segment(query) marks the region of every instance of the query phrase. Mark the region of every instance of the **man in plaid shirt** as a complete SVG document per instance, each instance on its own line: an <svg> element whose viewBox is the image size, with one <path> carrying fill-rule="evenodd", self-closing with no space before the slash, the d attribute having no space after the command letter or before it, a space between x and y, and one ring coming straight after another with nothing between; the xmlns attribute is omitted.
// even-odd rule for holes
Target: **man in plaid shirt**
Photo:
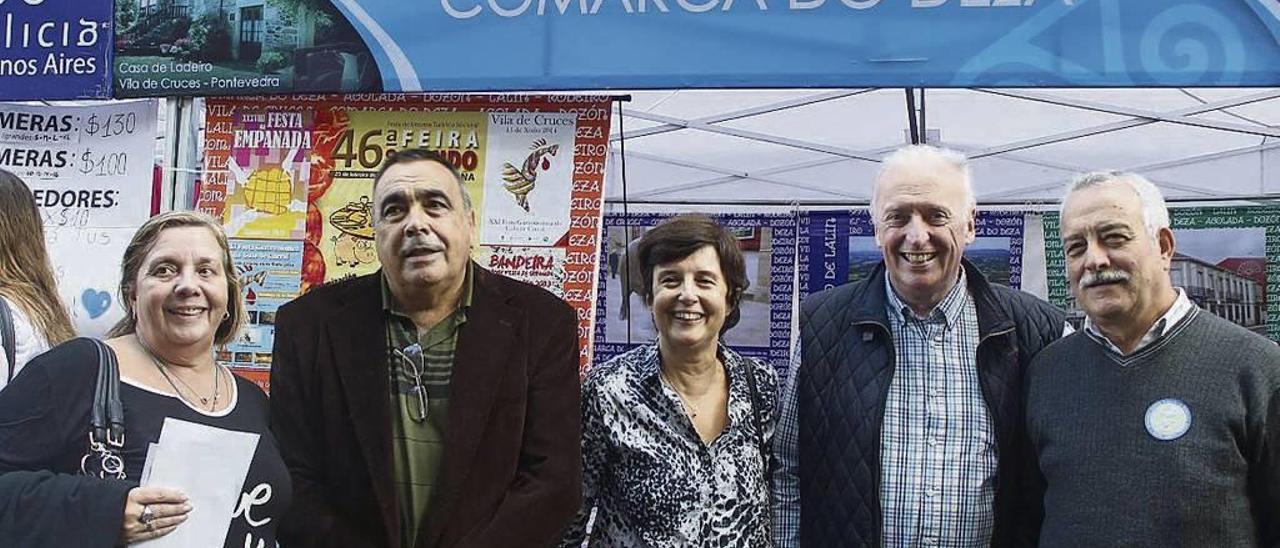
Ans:
<svg viewBox="0 0 1280 548"><path fill-rule="evenodd" d="M962 258L965 247L974 241L976 208L966 159L958 153L923 145L902 148L886 158L874 183L872 216L883 261L860 281L816 293L805 300L800 315L801 332L782 402L774 443L779 463L774 474L775 535L778 546L1002 546L1034 542L1034 528L1020 521L1031 470L1023 421L1022 382L1024 368L1037 351L1062 335L1066 318L1060 310L1026 293L989 283L975 266Z"/></svg>

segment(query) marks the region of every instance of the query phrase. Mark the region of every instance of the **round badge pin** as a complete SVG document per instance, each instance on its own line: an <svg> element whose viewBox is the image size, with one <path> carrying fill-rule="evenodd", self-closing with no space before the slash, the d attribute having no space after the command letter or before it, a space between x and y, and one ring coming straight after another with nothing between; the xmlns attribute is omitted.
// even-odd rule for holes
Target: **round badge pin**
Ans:
<svg viewBox="0 0 1280 548"><path fill-rule="evenodd" d="M1167 398L1156 401L1149 406L1145 415L1145 425L1148 432L1151 436L1159 440L1168 441L1176 439L1184 435L1190 428L1192 421L1192 416L1189 408L1181 399Z"/></svg>

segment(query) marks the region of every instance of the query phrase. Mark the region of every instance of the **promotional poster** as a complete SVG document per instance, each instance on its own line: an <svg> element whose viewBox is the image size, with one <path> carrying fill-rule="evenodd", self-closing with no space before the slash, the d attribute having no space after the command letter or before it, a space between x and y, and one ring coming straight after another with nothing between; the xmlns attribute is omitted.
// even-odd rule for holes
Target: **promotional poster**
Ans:
<svg viewBox="0 0 1280 548"><path fill-rule="evenodd" d="M269 366L274 313L280 304L317 286L375 272L379 269L374 233L373 184L378 170L390 153L411 147L438 151L458 172L471 200L475 221L473 259L484 268L543 287L578 310L582 367L589 363L603 175L609 128L609 98L585 96L331 95L327 96L210 99L206 106L206 157L197 207L220 218L241 243L246 261L257 269L244 275L261 277L252 332L222 356L225 363L262 376ZM296 287L284 281L296 275Z"/></svg>

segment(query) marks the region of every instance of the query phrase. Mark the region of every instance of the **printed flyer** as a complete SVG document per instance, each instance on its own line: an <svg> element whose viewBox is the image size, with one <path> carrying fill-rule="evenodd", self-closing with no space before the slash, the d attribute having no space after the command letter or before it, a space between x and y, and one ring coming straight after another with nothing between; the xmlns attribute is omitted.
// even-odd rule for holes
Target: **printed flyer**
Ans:
<svg viewBox="0 0 1280 548"><path fill-rule="evenodd" d="M271 364L276 311L280 306L299 295L301 277L302 241L230 239L229 243L235 268L231 274L239 279L245 306L246 323L236 339L217 352L218 362L239 372L252 371L268 372Z"/></svg>
<svg viewBox="0 0 1280 548"><path fill-rule="evenodd" d="M311 202L319 214L318 252L324 259L324 281L329 282L374 272L378 267L373 241L372 187L376 173L388 154L395 150L422 147L440 151L458 168L477 215L485 211L485 156L487 152L487 116L478 112L405 112L349 110L333 109L320 130L335 143L328 156L332 163L332 183Z"/></svg>
<svg viewBox="0 0 1280 548"><path fill-rule="evenodd" d="M554 245L569 229L573 166L571 153L576 132L576 116L572 114L526 113L490 113L488 117L489 127L488 173L501 173L501 177L486 178L485 194L492 197L489 208L485 209L481 241L490 245Z"/></svg>
<svg viewBox="0 0 1280 548"><path fill-rule="evenodd" d="M221 217L230 238L289 239L300 240L305 236L306 194L310 172L308 158L311 147L311 126L308 113L298 112L260 112L233 115L232 132L233 136L232 151L226 163L228 175L226 204Z"/></svg>

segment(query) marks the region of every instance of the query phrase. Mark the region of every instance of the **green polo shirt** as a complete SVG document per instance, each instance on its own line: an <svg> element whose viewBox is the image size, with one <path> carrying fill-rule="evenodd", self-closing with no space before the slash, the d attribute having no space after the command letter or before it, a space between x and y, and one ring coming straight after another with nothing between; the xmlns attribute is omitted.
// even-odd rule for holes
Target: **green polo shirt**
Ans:
<svg viewBox="0 0 1280 548"><path fill-rule="evenodd" d="M384 276L382 280L382 296L388 345L387 366L391 379L393 457L395 466L394 477L400 502L403 546L412 547L431 510L443 460L450 381L459 329L466 320L466 312L472 302L472 267L468 265L460 302L456 310L433 326L420 332L410 317L400 312ZM405 360L414 353L404 351L415 343L422 348L421 381L427 395L427 418L419 421L419 399L413 388L416 382L412 366Z"/></svg>

